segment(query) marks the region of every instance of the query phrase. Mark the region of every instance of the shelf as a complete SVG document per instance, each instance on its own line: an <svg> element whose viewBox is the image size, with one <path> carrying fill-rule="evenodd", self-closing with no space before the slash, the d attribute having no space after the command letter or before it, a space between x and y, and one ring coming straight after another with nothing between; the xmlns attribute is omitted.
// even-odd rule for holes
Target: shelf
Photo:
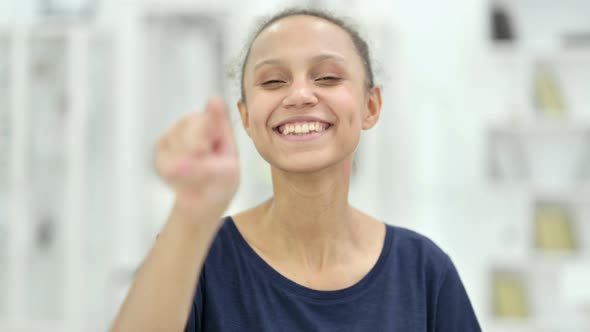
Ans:
<svg viewBox="0 0 590 332"><path fill-rule="evenodd" d="M560 136L573 136L586 135L590 136L590 121L580 120L577 121L566 116L562 117L554 116L540 116L536 117L531 117L527 119L516 119L510 122L503 124L492 125L490 130L493 135L516 136L525 137Z"/></svg>
<svg viewBox="0 0 590 332"><path fill-rule="evenodd" d="M491 293L495 275L499 272L504 272L510 275L516 275L520 285L515 285L522 288L523 303L528 306L528 314L524 317L498 317L493 314L493 303L487 303L487 318L490 323L485 327L495 331L539 331L540 327L549 328L548 331L587 331L590 326L590 321L584 319L590 300L590 292L580 292L579 285L584 284L590 274L590 270L585 262L565 263L558 267L554 264L543 261L517 260L509 258L505 260L497 260L493 263L488 282L487 298L492 299Z"/></svg>
<svg viewBox="0 0 590 332"><path fill-rule="evenodd" d="M562 47L549 50L536 50L524 47L514 43L500 42L498 43L493 43L488 49L490 56L495 59L521 59L532 60L541 59L560 63L575 62L579 62L590 65L590 46L578 46Z"/></svg>
<svg viewBox="0 0 590 332"><path fill-rule="evenodd" d="M533 187L554 190L561 190L583 186L590 178L590 125L565 121L536 121L500 126L493 126L489 132L490 170L493 178L505 180L510 179L528 182Z"/></svg>

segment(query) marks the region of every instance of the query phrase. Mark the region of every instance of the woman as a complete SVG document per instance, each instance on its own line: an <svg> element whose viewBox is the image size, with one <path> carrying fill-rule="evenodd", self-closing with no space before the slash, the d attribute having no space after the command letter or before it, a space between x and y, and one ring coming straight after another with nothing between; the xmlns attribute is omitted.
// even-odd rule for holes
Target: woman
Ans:
<svg viewBox="0 0 590 332"><path fill-rule="evenodd" d="M368 48L358 33L340 20L321 12L302 10L288 10L273 17L261 27L251 42L242 70L242 94L238 107L243 126L261 155L271 166L274 196L268 201L231 217L221 218L239 184L239 165L231 127L221 99L211 99L205 113L186 115L158 141L155 166L176 194L175 205L159 237L138 274L114 324L113 331L468 331L481 331L457 271L448 256L427 238L405 229L387 225L352 207L348 202L352 160L362 130L370 129L377 123L381 110L381 91L374 84Z"/></svg>

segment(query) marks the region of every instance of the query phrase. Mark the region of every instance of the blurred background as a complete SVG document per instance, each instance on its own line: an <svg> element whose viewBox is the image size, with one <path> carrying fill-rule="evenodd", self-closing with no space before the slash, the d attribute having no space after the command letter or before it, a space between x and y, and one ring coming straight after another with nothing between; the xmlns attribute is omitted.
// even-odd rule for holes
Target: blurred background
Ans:
<svg viewBox="0 0 590 332"><path fill-rule="evenodd" d="M590 1L584 0L387 0L305 1L169 0L0 0L0 332L33 331L106 331L128 289L133 273L153 242L169 211L173 196L152 170L152 148L157 137L183 113L202 110L209 95L224 94L230 106L240 152L242 184L228 214L253 205L272 195L269 170L241 128L235 106L240 91L235 74L248 37L259 18L291 5L327 8L358 23L373 52L378 81L384 92L383 114L377 127L364 134L357 152L350 199L353 204L388 223L410 228L429 236L452 257L462 277L484 331L590 332Z"/></svg>

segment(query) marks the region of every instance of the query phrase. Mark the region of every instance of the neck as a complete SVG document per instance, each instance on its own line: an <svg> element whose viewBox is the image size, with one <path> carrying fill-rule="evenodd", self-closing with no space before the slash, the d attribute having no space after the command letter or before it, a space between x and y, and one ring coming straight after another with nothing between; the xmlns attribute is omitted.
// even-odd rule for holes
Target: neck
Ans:
<svg viewBox="0 0 590 332"><path fill-rule="evenodd" d="M347 160L341 165L315 173L297 174L287 173L277 169L272 170L274 196L266 205L264 223L276 236L277 240L286 252L292 253L292 257L312 269L319 269L329 264L337 264L346 259L345 254L350 251L351 247L359 244L358 231L360 224L359 213L348 204L348 197L351 160Z"/></svg>

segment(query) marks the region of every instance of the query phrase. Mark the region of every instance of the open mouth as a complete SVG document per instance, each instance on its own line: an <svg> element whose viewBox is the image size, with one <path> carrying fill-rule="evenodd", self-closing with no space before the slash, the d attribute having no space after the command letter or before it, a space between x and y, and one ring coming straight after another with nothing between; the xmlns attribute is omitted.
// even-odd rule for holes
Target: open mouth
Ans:
<svg viewBox="0 0 590 332"><path fill-rule="evenodd" d="M331 128L332 124L324 122L316 121L304 121L298 122L286 123L273 128L273 130L282 136L303 136L316 134L320 134Z"/></svg>

